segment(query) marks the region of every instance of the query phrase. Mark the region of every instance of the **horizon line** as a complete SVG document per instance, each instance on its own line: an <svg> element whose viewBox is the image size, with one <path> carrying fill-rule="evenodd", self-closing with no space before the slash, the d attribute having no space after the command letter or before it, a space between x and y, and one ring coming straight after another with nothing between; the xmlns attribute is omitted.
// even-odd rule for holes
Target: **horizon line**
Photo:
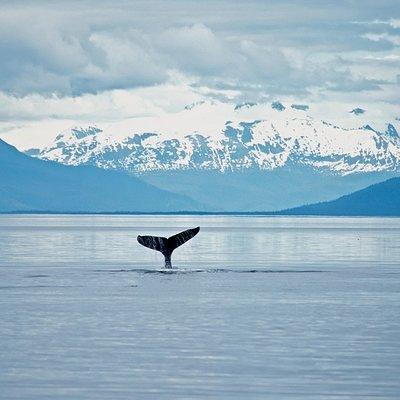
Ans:
<svg viewBox="0 0 400 400"><path fill-rule="evenodd" d="M294 217L377 217L400 218L400 215L364 214L325 214L321 213L309 214L298 214L286 213L282 211L164 211L154 211L150 212L142 211L101 211L97 212L83 211L45 211L32 210L28 211L0 211L0 215L149 215L147 216L156 215L192 215L205 216L209 215L222 216L274 216L279 217L283 216Z"/></svg>

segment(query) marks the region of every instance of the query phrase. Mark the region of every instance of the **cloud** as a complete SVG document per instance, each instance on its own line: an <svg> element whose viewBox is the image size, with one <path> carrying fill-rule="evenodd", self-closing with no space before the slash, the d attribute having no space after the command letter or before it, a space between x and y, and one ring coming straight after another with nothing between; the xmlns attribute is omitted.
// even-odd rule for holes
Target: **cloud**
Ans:
<svg viewBox="0 0 400 400"><path fill-rule="evenodd" d="M101 122L138 117L159 115L165 112L179 111L183 109L185 105L205 99L204 95L192 89L186 84L175 84L158 85L151 87L126 90L116 90L104 91L98 94L84 94L80 96L47 96L40 94L32 94L21 97L12 96L0 92L0 121L25 121L44 120L48 118L54 119Z"/></svg>
<svg viewBox="0 0 400 400"><path fill-rule="evenodd" d="M21 14L15 12L2 14L0 18L0 88L4 91L18 95L33 93L42 93L64 95L99 92L110 89L153 85L165 81L167 75L164 70L149 53L141 34L134 35L129 31L122 32L114 30L93 29L82 19L60 19L58 14L50 13L47 18L37 17L36 13L23 10Z"/></svg>
<svg viewBox="0 0 400 400"><path fill-rule="evenodd" d="M231 63L235 62L235 58L229 47L226 43L215 35L212 30L203 24L193 24L195 25L168 29L156 38L156 44L158 52L164 55L166 64L170 67L190 74L201 75L216 75L228 68Z"/></svg>
<svg viewBox="0 0 400 400"><path fill-rule="evenodd" d="M393 101L394 85L398 88L397 80L399 63L400 29L399 7L396 0L364 1L362 8L355 2L340 0L334 3L321 0L241 1L232 0L202 1L186 0L112 1L39 1L30 3L17 1L0 3L0 118L43 118L47 115L82 118L96 115L100 118L116 118L137 112L154 112L154 107L175 107L169 103L182 104L177 97L172 96L171 102L162 94L159 106L157 96L167 87L174 93L187 93L183 98L201 96L242 100L261 100L292 96L306 100L316 93L326 95L339 94L363 97L366 92L374 92L377 98ZM144 95L143 104L137 99ZM149 101L149 93L156 97Z"/></svg>

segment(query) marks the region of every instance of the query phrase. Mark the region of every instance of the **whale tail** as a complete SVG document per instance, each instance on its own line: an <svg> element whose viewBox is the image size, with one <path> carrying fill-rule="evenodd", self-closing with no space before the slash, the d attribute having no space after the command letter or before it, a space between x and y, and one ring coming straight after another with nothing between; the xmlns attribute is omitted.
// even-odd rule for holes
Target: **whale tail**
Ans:
<svg viewBox="0 0 400 400"><path fill-rule="evenodd" d="M142 245L151 249L159 251L164 255L165 259L165 268L172 268L171 257L172 253L175 249L183 244L192 238L200 231L200 226L195 228L186 230L170 237L169 238L153 236L138 236L137 241Z"/></svg>

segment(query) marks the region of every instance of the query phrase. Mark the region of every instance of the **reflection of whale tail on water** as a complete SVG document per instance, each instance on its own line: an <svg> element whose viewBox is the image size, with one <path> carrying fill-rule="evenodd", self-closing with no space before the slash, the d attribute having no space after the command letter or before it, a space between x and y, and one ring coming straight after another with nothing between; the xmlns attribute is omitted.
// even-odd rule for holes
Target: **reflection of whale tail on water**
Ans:
<svg viewBox="0 0 400 400"><path fill-rule="evenodd" d="M140 244L146 247L159 251L164 255L165 259L165 268L172 268L171 259L172 252L178 247L195 236L199 232L200 226L195 228L186 230L170 237L169 238L152 236L138 236L137 239Z"/></svg>

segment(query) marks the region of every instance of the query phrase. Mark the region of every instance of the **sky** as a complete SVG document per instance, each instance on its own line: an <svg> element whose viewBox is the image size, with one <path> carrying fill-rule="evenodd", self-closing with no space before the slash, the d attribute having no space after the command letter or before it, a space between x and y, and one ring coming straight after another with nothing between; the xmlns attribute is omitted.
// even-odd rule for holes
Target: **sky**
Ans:
<svg viewBox="0 0 400 400"><path fill-rule="evenodd" d="M223 0L102 1L96 0L10 1L0 0L0 134L20 128L72 121L116 121L121 119L179 111L187 104L205 99L213 99L229 102L294 102L331 110L356 107L379 110L400 117L400 0L361 0L345 1L313 0L247 1Z"/></svg>

